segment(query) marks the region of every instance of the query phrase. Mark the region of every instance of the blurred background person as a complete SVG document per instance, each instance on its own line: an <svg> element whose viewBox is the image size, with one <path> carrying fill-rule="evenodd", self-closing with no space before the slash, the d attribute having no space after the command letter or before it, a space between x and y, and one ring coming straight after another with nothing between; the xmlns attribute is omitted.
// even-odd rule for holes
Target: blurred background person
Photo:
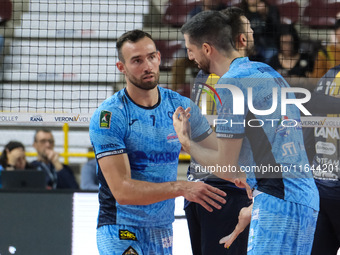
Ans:
<svg viewBox="0 0 340 255"><path fill-rule="evenodd" d="M46 176L46 180L47 186L51 189L78 189L79 187L78 183L77 183L72 169L68 166L60 162L59 157L59 153L54 150L54 146L55 142L52 132L48 129L41 129L36 131L34 138L33 146L36 150L38 154L37 160L33 161L31 164L39 170L45 172Z"/></svg>
<svg viewBox="0 0 340 255"><path fill-rule="evenodd" d="M25 148L23 144L19 142L15 141L10 141L10 142L6 144L1 154L0 159L0 188L2 187L1 176L1 171L22 170L29 169L33 168L27 163L25 153Z"/></svg>
<svg viewBox="0 0 340 255"><path fill-rule="evenodd" d="M288 82L292 86L305 87L309 87L309 83L306 79L302 79L307 77L308 73L312 71L314 62L313 58L310 54L306 53L300 53L300 39L297 31L293 25L283 24L285 25L281 25L280 34L279 47L279 51L269 60L268 64L281 74Z"/></svg>
<svg viewBox="0 0 340 255"><path fill-rule="evenodd" d="M97 165L96 163L96 159L91 159L85 164L83 166L81 170L81 179L80 188L83 190L99 191L99 182L96 173L96 169Z"/></svg>
<svg viewBox="0 0 340 255"><path fill-rule="evenodd" d="M335 38L335 42L333 43L329 43L327 46L320 49L316 58L313 71L310 75L310 77L315 78L320 78L325 75L328 70L335 66L340 64L340 20L338 19L335 23L334 28Z"/></svg>

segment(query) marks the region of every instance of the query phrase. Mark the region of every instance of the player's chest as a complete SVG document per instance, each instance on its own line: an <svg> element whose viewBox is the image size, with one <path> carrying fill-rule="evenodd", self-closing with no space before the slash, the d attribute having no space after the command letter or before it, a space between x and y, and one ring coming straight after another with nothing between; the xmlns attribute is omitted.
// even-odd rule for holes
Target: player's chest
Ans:
<svg viewBox="0 0 340 255"><path fill-rule="evenodd" d="M174 142L178 142L177 136L173 126L173 122L172 118L173 112L172 110L147 110L149 111L132 112L127 119L128 125L126 136L126 142L130 144L134 144L137 140L139 145L140 144L151 142L162 145L167 144Z"/></svg>

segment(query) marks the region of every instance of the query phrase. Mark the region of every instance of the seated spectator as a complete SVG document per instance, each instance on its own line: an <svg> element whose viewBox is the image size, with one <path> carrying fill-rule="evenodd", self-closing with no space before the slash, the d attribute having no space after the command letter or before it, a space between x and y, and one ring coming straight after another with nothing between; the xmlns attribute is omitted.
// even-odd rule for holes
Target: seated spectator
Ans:
<svg viewBox="0 0 340 255"><path fill-rule="evenodd" d="M26 160L25 152L25 148L23 144L19 142L15 141L11 141L7 144L6 144L4 148L0 157L0 176L1 178L1 171L20 170L30 169L32 168L28 163ZM0 178L0 187L1 189L1 180Z"/></svg>
<svg viewBox="0 0 340 255"><path fill-rule="evenodd" d="M242 0L240 6L244 11L246 16L250 22L253 31L255 51L255 55L249 57L253 60L264 62L268 63L269 59L276 54L277 54L278 50L279 31L281 23L280 22L280 17L278 9L274 6L270 5L266 0Z"/></svg>
<svg viewBox="0 0 340 255"><path fill-rule="evenodd" d="M29 168L31 168L26 160L25 152L25 148L23 144L19 142L15 141L10 141L9 143L5 145L4 149L0 157L0 171L3 170L23 170Z"/></svg>
<svg viewBox="0 0 340 255"><path fill-rule="evenodd" d="M303 77L307 77L308 73L312 71L313 63L312 56L306 53L300 53L300 39L298 33L293 25L282 25L280 31L279 52L270 59L268 63L271 66L276 70L284 77L285 77L291 86L296 86L303 87L307 86L308 82L304 79L293 79L296 78Z"/></svg>
<svg viewBox="0 0 340 255"><path fill-rule="evenodd" d="M318 53L317 57L315 61L314 68L313 72L310 75L310 77L319 79L324 75L325 75L328 70L335 66L340 64L340 20L338 19L335 24L334 26L335 38L336 42L332 44L327 44L326 48L322 48Z"/></svg>
<svg viewBox="0 0 340 255"><path fill-rule="evenodd" d="M99 182L97 177L96 170L97 165L96 163L96 159L91 159L93 160L89 160L86 164L85 163L81 170L81 182L80 186L82 190L87 190L98 191L99 187Z"/></svg>
<svg viewBox="0 0 340 255"><path fill-rule="evenodd" d="M36 167L39 171L44 171L46 175L46 180L47 186L51 189L78 189L79 186L75 179L73 172L69 166L62 164L59 160L59 155L54 149L54 139L53 135L51 131L47 129L41 129L36 132L34 137L34 141L33 146L37 150L38 156L37 160L32 162L32 165Z"/></svg>

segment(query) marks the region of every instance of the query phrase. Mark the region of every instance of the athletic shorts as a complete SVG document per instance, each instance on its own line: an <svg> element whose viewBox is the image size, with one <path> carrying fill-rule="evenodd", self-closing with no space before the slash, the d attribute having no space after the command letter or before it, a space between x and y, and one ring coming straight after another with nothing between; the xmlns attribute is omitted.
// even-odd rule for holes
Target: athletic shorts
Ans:
<svg viewBox="0 0 340 255"><path fill-rule="evenodd" d="M172 255L173 235L172 228L142 228L123 225L105 225L97 228L97 245L100 255Z"/></svg>
<svg viewBox="0 0 340 255"><path fill-rule="evenodd" d="M288 255L286 254L303 255L310 254L312 248L318 212L306 206L286 201L264 193L261 193L254 198L254 202L248 240L247 254L250 255Z"/></svg>

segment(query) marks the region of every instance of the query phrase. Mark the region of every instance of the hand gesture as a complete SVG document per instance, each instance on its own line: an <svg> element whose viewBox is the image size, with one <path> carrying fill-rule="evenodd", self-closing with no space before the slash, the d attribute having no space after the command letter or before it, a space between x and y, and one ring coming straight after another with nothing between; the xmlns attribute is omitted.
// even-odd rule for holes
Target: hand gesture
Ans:
<svg viewBox="0 0 340 255"><path fill-rule="evenodd" d="M253 206L253 204L248 207L245 207L240 210L239 217L238 216L239 220L234 230L231 234L227 236L222 238L219 242L221 244L223 244L224 242L224 247L227 248L231 247L230 246L238 236L241 232L242 233L245 228L250 224L251 218L251 214Z"/></svg>
<svg viewBox="0 0 340 255"><path fill-rule="evenodd" d="M190 122L189 124L190 112L191 108L189 106L185 111L182 107L178 107L173 115L173 124L179 140L181 143L184 150L189 153L190 147Z"/></svg>
<svg viewBox="0 0 340 255"><path fill-rule="evenodd" d="M49 161L52 163L57 171L61 170L63 167L63 166L59 160L59 153L51 149L46 149L45 153L48 160Z"/></svg>
<svg viewBox="0 0 340 255"><path fill-rule="evenodd" d="M198 203L199 204L204 207L207 211L212 212L213 210L211 206L215 207L217 209L221 209L221 205L219 203L226 204L226 200L222 197L226 197L226 193L221 190L210 185L206 184L202 182L186 182L186 190L183 196L189 201Z"/></svg>

